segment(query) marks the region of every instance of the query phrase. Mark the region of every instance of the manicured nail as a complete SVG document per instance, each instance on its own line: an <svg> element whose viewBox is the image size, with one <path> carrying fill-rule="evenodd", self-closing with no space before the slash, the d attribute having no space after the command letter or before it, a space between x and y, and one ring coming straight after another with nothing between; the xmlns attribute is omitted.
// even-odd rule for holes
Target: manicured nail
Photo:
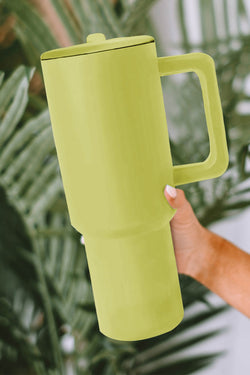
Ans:
<svg viewBox="0 0 250 375"><path fill-rule="evenodd" d="M174 199L176 198L177 192L176 194L176 189L173 187L169 185L166 185L166 188L165 188L168 194Z"/></svg>
<svg viewBox="0 0 250 375"><path fill-rule="evenodd" d="M85 244L83 236L81 236L80 241L84 246Z"/></svg>

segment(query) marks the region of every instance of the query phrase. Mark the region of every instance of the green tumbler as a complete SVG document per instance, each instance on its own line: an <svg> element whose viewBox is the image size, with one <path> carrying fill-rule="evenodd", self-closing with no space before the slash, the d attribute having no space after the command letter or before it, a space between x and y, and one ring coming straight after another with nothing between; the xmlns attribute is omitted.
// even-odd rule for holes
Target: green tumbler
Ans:
<svg viewBox="0 0 250 375"><path fill-rule="evenodd" d="M220 99L213 59L206 54L198 53L167 57L157 57L154 37L146 35L108 39L101 33L88 35L86 43L45 52L41 56L41 61L55 144L69 213L72 226L84 236L88 263L100 332L112 339L129 341L146 339L168 332L177 326L183 318L184 311L170 228L170 221L176 211L168 203L164 195L165 184L174 186L212 178L222 175L228 167L228 153ZM160 76L193 71L200 78L210 145L210 154L204 162L173 166Z"/></svg>

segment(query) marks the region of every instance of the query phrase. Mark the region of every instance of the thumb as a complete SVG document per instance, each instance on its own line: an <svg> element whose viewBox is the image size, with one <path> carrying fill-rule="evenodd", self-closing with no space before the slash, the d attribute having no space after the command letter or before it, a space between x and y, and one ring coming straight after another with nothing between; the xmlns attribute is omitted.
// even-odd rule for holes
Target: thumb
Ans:
<svg viewBox="0 0 250 375"><path fill-rule="evenodd" d="M168 202L172 208L174 208L178 209L183 207L187 202L184 191L180 189L175 188L167 184L164 190L164 194L168 201Z"/></svg>
<svg viewBox="0 0 250 375"><path fill-rule="evenodd" d="M188 200L186 199L184 191L180 189L177 189L167 184L164 190L164 194L168 201L168 202L172 208L177 209L176 213L174 215L173 219L171 220L173 225L183 225L187 226L197 221L192 208Z"/></svg>

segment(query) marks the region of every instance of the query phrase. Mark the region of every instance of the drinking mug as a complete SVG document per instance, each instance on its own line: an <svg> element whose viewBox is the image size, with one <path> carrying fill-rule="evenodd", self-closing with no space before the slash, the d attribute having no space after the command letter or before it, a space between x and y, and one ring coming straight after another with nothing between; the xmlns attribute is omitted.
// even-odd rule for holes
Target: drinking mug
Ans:
<svg viewBox="0 0 250 375"><path fill-rule="evenodd" d="M108 39L101 32L88 35L86 43L48 51L40 56L53 133L71 225L84 236L86 253L97 316L100 331L110 338L127 341L146 339L168 332L177 326L183 318L184 311L170 227L170 221L176 211L168 203L164 195L165 184L175 186L218 177L224 173L228 165L228 153L220 99L213 58L203 53L195 53L166 57L157 57L154 37L146 35ZM160 76L194 71L200 79L209 139L210 151L206 161L173 166Z"/></svg>

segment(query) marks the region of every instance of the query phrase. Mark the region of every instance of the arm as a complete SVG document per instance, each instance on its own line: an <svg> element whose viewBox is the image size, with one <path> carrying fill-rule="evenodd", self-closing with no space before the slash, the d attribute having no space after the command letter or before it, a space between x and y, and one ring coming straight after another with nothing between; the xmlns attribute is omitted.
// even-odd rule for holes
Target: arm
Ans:
<svg viewBox="0 0 250 375"><path fill-rule="evenodd" d="M205 239L202 250L204 257L200 259L199 268L187 270L191 277L203 284L226 301L230 305L237 309L250 318L250 255L240 249L229 241L204 228L206 230Z"/></svg>
<svg viewBox="0 0 250 375"><path fill-rule="evenodd" d="M191 206L185 197L184 193L181 189L167 188L164 193L170 205L177 210L173 218L170 223L178 271L192 277L204 285L223 299L229 304L250 318L250 255L240 249L232 243L203 227L199 222L195 216ZM174 198L175 192L177 196ZM170 195L171 191L173 196Z"/></svg>

